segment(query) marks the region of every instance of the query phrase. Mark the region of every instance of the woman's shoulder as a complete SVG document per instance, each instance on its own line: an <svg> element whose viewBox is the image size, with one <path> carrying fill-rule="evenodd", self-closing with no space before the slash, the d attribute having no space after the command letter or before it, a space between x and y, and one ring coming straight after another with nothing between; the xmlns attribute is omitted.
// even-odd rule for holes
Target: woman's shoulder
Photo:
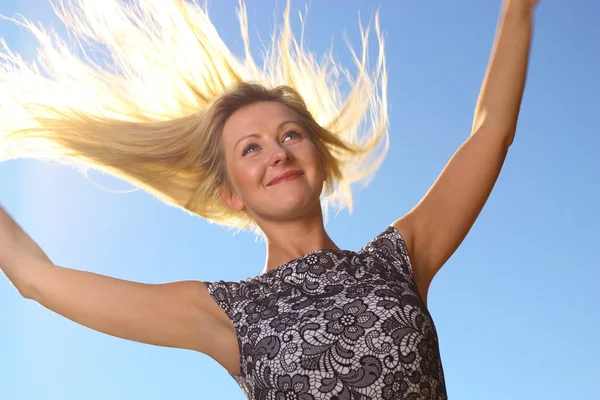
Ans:
<svg viewBox="0 0 600 400"><path fill-rule="evenodd" d="M406 244L402 235L394 226L388 226L387 228L372 239L359 251L359 253L372 252L381 252L398 257L399 256L403 258L408 256L407 251Z"/></svg>
<svg viewBox="0 0 600 400"><path fill-rule="evenodd" d="M357 251L349 250L317 250L285 263L278 267L255 276L251 276L237 281L229 281L221 280L209 282L204 282L210 293L222 297L223 299L230 298L241 291L267 289L272 285L273 281L281 278L303 268L309 268L310 265L323 263L330 264L337 264L346 258L358 255L367 255L370 253L380 253L401 258L407 257L406 246L403 238L400 232L392 226L388 226L387 228L367 242L362 248Z"/></svg>

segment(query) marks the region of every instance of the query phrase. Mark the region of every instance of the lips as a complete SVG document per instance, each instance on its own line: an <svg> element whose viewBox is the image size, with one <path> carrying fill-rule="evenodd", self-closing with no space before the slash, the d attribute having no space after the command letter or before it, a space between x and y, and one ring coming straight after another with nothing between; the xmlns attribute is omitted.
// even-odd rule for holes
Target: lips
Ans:
<svg viewBox="0 0 600 400"><path fill-rule="evenodd" d="M267 184L267 186L269 186L284 182L290 180L292 180L304 174L302 171L298 170L290 170L276 177Z"/></svg>

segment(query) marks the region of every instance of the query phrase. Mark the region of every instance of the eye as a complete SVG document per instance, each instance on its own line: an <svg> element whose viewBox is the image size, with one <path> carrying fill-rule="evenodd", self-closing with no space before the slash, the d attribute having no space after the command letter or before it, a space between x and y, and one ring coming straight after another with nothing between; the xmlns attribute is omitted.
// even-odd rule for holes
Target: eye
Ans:
<svg viewBox="0 0 600 400"><path fill-rule="evenodd" d="M259 147L257 144L253 143L251 143L244 148L242 152L242 157L246 155L259 149Z"/></svg>
<svg viewBox="0 0 600 400"><path fill-rule="evenodd" d="M294 130L289 130L291 131L288 131L284 134L283 139L284 143L288 138L290 139L294 139L301 138L302 136L300 133Z"/></svg>

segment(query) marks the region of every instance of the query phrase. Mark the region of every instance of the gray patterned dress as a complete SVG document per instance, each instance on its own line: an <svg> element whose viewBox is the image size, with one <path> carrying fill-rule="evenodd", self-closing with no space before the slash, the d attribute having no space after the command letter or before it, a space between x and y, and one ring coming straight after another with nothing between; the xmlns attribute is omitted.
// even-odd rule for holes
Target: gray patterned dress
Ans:
<svg viewBox="0 0 600 400"><path fill-rule="evenodd" d="M358 252L339 250L319 250L288 262L257 277L238 282L206 282L210 294L231 319L236 329L240 351L240 375L233 377L250 400L342 400L447 399L437 336L433 321L418 293L404 241L397 230L390 226Z"/></svg>

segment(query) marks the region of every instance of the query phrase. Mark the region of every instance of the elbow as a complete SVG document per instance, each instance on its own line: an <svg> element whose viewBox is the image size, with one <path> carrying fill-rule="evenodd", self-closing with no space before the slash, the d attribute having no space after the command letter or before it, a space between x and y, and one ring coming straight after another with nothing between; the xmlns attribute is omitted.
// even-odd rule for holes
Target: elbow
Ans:
<svg viewBox="0 0 600 400"><path fill-rule="evenodd" d="M475 136L480 137L486 139L482 139L495 146L504 150L504 151L508 151L511 145L513 144L515 136L515 129L493 129L486 127L481 127L481 128L473 132L471 136Z"/></svg>
<svg viewBox="0 0 600 400"><path fill-rule="evenodd" d="M516 116L494 113L489 113L485 107L475 113L475 115L471 135L479 135L491 138L496 142L500 144L507 150L513 144L517 128L518 114Z"/></svg>
<svg viewBox="0 0 600 400"><path fill-rule="evenodd" d="M33 288L29 287L25 288L27 289L21 291L21 289L19 292L22 297L27 300L32 300L36 302L40 302L39 299L39 293L34 290Z"/></svg>
<svg viewBox="0 0 600 400"><path fill-rule="evenodd" d="M3 272L9 282L23 298L32 299L33 295L33 290L31 285L27 283L27 279L23 276L23 274L14 273L14 271L7 271L6 268L1 268L0 272Z"/></svg>
<svg viewBox="0 0 600 400"><path fill-rule="evenodd" d="M48 269L51 265L44 263L22 263L19 273L12 277L11 281L16 289L23 298L40 302L39 301L40 296L39 285L45 280Z"/></svg>
<svg viewBox="0 0 600 400"><path fill-rule="evenodd" d="M21 296L26 299L31 300L36 300L37 296L35 294L34 286L28 283L24 280L21 280L23 281L13 283L15 287Z"/></svg>
<svg viewBox="0 0 600 400"><path fill-rule="evenodd" d="M507 134L504 140L505 144L505 145L507 149L513 144L515 136L515 131L513 130L508 136Z"/></svg>

